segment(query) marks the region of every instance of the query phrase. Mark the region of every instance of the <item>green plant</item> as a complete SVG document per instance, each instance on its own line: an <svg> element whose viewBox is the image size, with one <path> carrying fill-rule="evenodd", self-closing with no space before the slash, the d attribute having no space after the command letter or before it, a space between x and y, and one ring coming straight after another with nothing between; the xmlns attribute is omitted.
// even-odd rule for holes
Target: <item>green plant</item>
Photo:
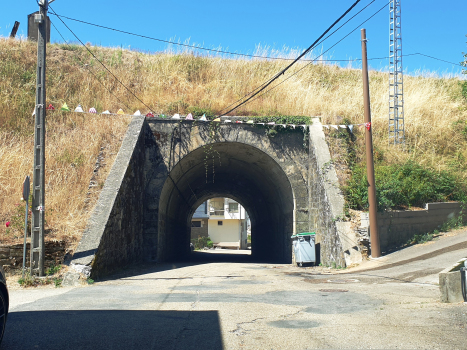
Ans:
<svg viewBox="0 0 467 350"><path fill-rule="evenodd" d="M200 237L191 240L192 244L193 243L195 250L199 250L205 248L205 247L210 248L214 247L213 246L213 243L210 237L206 236L202 237L203 236L198 236Z"/></svg>
<svg viewBox="0 0 467 350"><path fill-rule="evenodd" d="M59 272L62 267L61 265L57 265L53 264L48 268L46 269L45 274L48 276L50 276L55 274Z"/></svg>
<svg viewBox="0 0 467 350"><path fill-rule="evenodd" d="M23 275L25 276L18 279L18 284L23 287L35 286L35 279L28 271Z"/></svg>
<svg viewBox="0 0 467 350"><path fill-rule="evenodd" d="M462 81L464 82L460 82L461 89L461 93L464 99L467 101L467 81Z"/></svg>
<svg viewBox="0 0 467 350"><path fill-rule="evenodd" d="M93 284L94 282L94 280L90 278L87 278L86 282L89 284Z"/></svg>
<svg viewBox="0 0 467 350"><path fill-rule="evenodd" d="M56 288L57 288L61 287L62 281L62 279L60 278L55 278L54 280L54 284Z"/></svg>
<svg viewBox="0 0 467 350"><path fill-rule="evenodd" d="M436 171L432 169L424 167L410 160L402 164L386 165L383 164L375 165L375 174L377 198L378 210L406 208L414 206L422 206L428 202L453 201L463 201L467 200L467 184L463 181L456 179L453 175L446 171ZM344 193L348 204L350 208L355 209L366 210L368 206L366 169L363 166L359 165L353 168L352 175L344 189Z"/></svg>
<svg viewBox="0 0 467 350"><path fill-rule="evenodd" d="M188 113L193 113L191 114L195 117L201 116L205 113L206 117L213 117L215 114L212 110L211 108L207 108L195 106L191 106L186 109L187 114Z"/></svg>
<svg viewBox="0 0 467 350"><path fill-rule="evenodd" d="M407 245L423 243L433 240L434 236L434 234L432 233L424 233L426 234L421 234L415 235L410 239L408 240Z"/></svg>

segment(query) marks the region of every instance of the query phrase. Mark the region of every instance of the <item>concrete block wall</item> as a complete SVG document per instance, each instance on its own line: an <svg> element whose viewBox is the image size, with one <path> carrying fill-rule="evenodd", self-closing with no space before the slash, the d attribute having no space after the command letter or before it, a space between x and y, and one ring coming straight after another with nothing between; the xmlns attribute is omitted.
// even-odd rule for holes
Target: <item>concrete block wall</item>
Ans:
<svg viewBox="0 0 467 350"><path fill-rule="evenodd" d="M381 250L385 251L391 248L399 246L405 243L415 235L431 232L440 228L446 222L452 219L458 218L462 211L463 222L467 221L467 214L466 210L462 210L462 205L457 202L446 202L442 203L428 203L425 210L413 211L389 211L377 214Z"/></svg>

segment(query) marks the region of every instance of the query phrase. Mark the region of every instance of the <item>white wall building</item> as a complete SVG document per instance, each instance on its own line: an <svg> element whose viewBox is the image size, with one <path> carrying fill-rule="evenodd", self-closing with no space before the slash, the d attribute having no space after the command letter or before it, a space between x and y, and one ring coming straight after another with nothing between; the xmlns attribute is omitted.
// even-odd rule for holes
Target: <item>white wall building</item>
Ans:
<svg viewBox="0 0 467 350"><path fill-rule="evenodd" d="M207 204L203 203L200 207L209 208L207 222L208 228L207 232L216 247L217 246L226 248L247 249L247 214L244 208L237 202L229 198L213 198L207 201ZM202 219L197 213L203 212L205 218L205 213L198 208L192 219L192 223L195 221L201 221Z"/></svg>

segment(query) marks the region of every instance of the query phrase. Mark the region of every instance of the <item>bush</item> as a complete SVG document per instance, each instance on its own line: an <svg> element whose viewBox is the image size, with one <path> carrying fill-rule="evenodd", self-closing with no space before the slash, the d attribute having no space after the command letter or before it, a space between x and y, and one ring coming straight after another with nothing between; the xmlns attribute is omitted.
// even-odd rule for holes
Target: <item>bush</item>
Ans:
<svg viewBox="0 0 467 350"><path fill-rule="evenodd" d="M375 165L375 173L376 191L378 210L382 211L386 209L397 209L415 206L422 206L428 202L455 201L467 201L467 187L465 183L461 183L453 176L447 172L443 171L439 172L421 166L412 161L408 161L400 165ZM362 166L355 166L351 177L344 189L345 194L348 206L353 209L366 210L368 207L368 202L366 168Z"/></svg>
<svg viewBox="0 0 467 350"><path fill-rule="evenodd" d="M200 237L191 240L194 246L195 250L199 250L205 248L205 247L210 248L214 247L213 246L213 241L209 238L211 237L204 237L198 236Z"/></svg>
<svg viewBox="0 0 467 350"><path fill-rule="evenodd" d="M195 106L191 106L187 108L187 112L189 113L193 113L191 114L196 117L201 116L204 114L208 117L212 117L216 115L215 114L210 108L204 108Z"/></svg>

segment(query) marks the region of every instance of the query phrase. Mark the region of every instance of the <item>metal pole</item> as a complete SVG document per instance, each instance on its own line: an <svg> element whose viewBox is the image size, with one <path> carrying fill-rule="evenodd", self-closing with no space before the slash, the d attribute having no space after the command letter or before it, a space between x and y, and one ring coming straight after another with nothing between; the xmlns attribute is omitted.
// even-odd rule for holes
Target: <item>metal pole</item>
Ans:
<svg viewBox="0 0 467 350"><path fill-rule="evenodd" d="M35 14L35 20L38 24L37 76L36 81L35 131L34 146L33 189L32 208L31 250L31 274L37 273L40 277L44 275L44 225L45 191L45 124L46 110L45 106L46 102L46 48L47 36L46 25L48 0L41 0L39 14Z"/></svg>
<svg viewBox="0 0 467 350"><path fill-rule="evenodd" d="M24 238L23 251L23 259L22 274L23 279L24 277L25 267L26 261L26 257L27 239L27 232L28 214L28 199L26 199L25 219L25 221Z"/></svg>
<svg viewBox="0 0 467 350"><path fill-rule="evenodd" d="M373 258L381 256L380 246L377 221L377 210L376 195L375 182L372 138L369 87L368 68L367 62L366 29L361 29L362 55L363 92L364 100L365 133L366 153L367 176L368 182L369 220L370 218L370 233L371 255Z"/></svg>
<svg viewBox="0 0 467 350"><path fill-rule="evenodd" d="M26 202L25 215L24 239L23 250L23 261L22 272L22 276L24 279L25 266L26 258L27 238L27 234L28 212L29 196L30 192L30 177L28 176L27 175L23 183L23 191L22 189L23 198Z"/></svg>

